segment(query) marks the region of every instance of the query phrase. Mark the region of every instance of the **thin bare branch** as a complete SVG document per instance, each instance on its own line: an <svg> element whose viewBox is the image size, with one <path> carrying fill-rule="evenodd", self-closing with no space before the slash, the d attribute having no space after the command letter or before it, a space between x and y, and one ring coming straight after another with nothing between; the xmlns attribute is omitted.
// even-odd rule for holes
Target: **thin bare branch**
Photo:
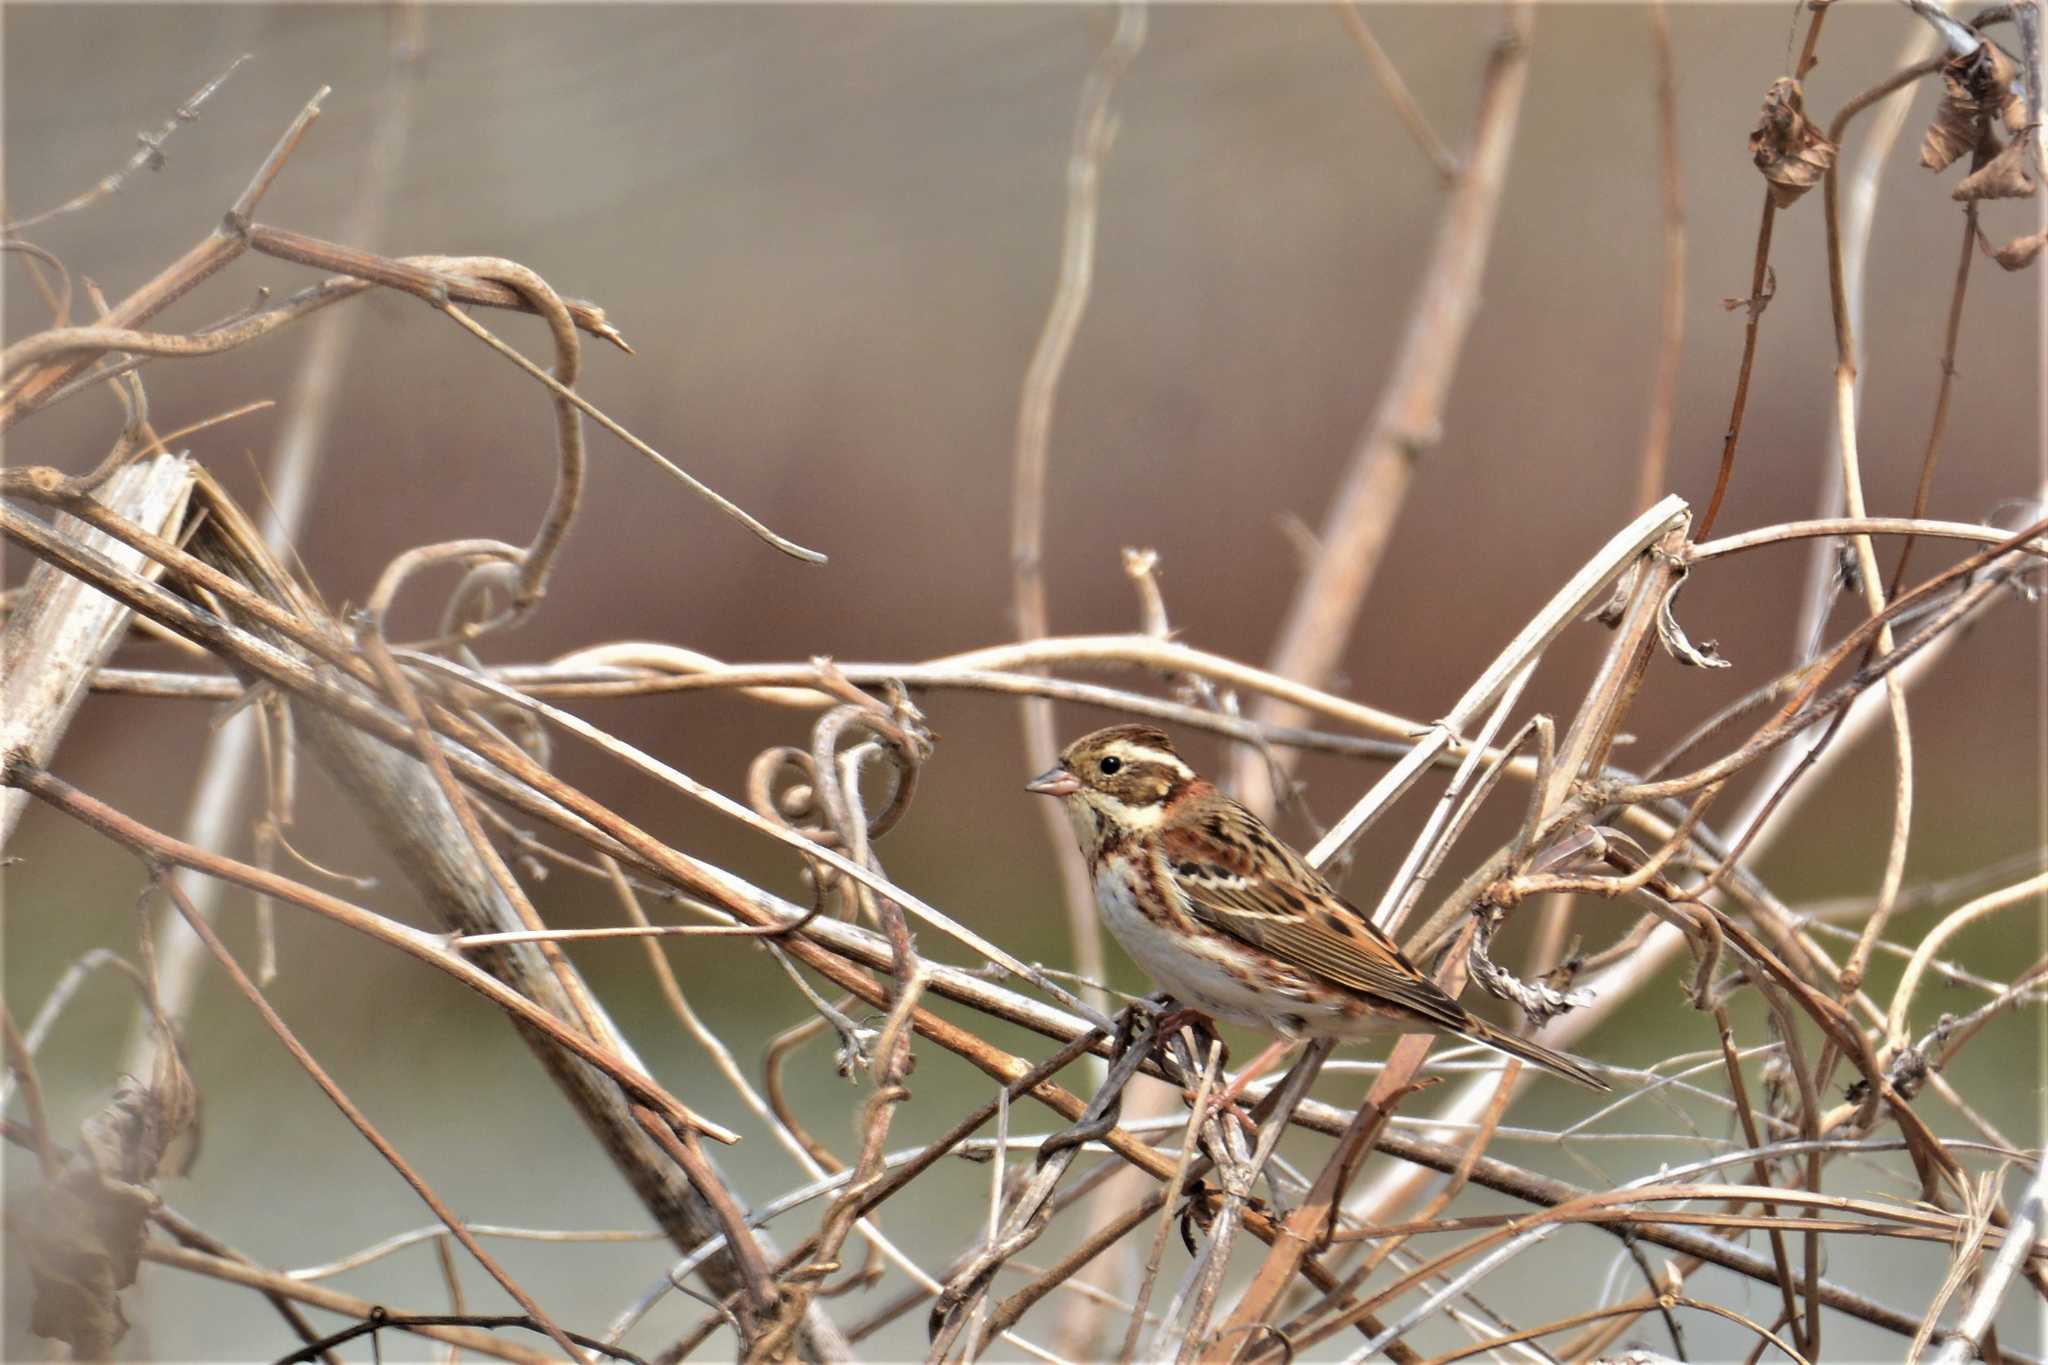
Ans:
<svg viewBox="0 0 2048 1365"><path fill-rule="evenodd" d="M1423 269L1398 356L1318 534L1319 549L1282 619L1269 671L1319 687L1326 681L1342 653L1420 461L1441 436L1445 404L1478 300L1518 123L1533 31L1533 8L1517 2L1508 6L1504 32L1495 42L1482 80L1476 132L1446 206L1429 262ZM1231 787L1255 809L1270 805L1273 787L1262 764L1239 762ZM1277 724L1297 724L1299 712L1269 703L1255 708L1255 719Z"/></svg>
<svg viewBox="0 0 2048 1365"><path fill-rule="evenodd" d="M202 107L253 54L244 53L234 58L227 67L188 97L154 133L143 131L136 134L138 148L124 164L72 198L50 209L0 225L0 232L11 235L61 216L79 211L118 192L141 170L160 171L165 163L163 146L184 125L198 120Z"/></svg>
<svg viewBox="0 0 2048 1365"><path fill-rule="evenodd" d="M1119 7L1116 27L1087 76L1077 104L1066 171L1067 193L1058 276L1049 311L1022 382L1015 439L1011 542L1015 622L1020 640L1033 641L1049 634L1049 613L1042 562L1052 419L1059 382L1085 313L1093 276L1100 182L1116 126L1111 103L1117 84L1144 43L1148 14L1141 0L1128 0ZM1093 893L1063 815L1053 803L1043 803L1040 813L1059 873L1069 936L1080 975L1097 982L1105 977L1102 931L1093 911ZM1051 699L1026 699L1021 710L1026 763L1034 771L1052 762L1059 745ZM1095 1010L1107 1009L1106 997L1098 988L1083 993Z"/></svg>

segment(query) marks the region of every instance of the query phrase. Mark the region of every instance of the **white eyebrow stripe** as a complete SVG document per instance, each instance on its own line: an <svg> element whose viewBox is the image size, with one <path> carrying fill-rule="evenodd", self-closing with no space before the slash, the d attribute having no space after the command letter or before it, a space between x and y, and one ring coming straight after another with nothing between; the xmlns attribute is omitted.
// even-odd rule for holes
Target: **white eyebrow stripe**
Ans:
<svg viewBox="0 0 2048 1365"><path fill-rule="evenodd" d="M1117 745L1118 752L1129 761L1151 762L1168 768L1185 777L1193 777L1192 770L1177 756L1167 751L1128 743Z"/></svg>

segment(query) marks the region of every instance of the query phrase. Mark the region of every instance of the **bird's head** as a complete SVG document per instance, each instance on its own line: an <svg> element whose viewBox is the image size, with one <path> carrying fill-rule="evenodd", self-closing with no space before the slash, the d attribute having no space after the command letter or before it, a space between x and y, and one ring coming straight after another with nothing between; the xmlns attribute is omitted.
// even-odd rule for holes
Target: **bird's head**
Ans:
<svg viewBox="0 0 2048 1365"><path fill-rule="evenodd" d="M1164 820L1173 801L1199 779L1174 750L1171 739L1161 731L1144 725L1123 725L1096 731L1074 741L1062 751L1058 764L1027 784L1028 791L1060 798L1066 806L1084 851L1092 852L1106 842L1157 826Z"/></svg>

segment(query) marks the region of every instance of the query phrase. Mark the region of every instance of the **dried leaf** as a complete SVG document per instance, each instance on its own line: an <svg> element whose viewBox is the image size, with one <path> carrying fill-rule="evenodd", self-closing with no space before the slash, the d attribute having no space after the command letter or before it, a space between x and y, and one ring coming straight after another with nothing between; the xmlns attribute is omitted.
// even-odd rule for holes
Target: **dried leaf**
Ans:
<svg viewBox="0 0 2048 1365"><path fill-rule="evenodd" d="M1773 83L1766 97L1758 123L1748 140L1753 161L1769 183L1772 202L1780 209L1790 206L1813 187L1833 164L1838 149L1803 113L1803 91L1796 78L1782 77Z"/></svg>
<svg viewBox="0 0 2048 1365"><path fill-rule="evenodd" d="M34 1288L30 1326L33 1334L67 1343L78 1360L106 1359L129 1328L117 1292L133 1283L148 1201L102 1185L88 1165L68 1170L32 1198L22 1241Z"/></svg>
<svg viewBox="0 0 2048 1365"><path fill-rule="evenodd" d="M154 1061L150 1093L163 1142L147 1180L162 1172L182 1177L188 1174L198 1155L201 1126L201 1094L188 1069L182 1040L177 1040L166 1019L160 1023L159 1042ZM162 1039L170 1037L171 1046L163 1046Z"/></svg>
<svg viewBox="0 0 2048 1365"><path fill-rule="evenodd" d="M2019 133L1997 156L1961 181L1952 192L1953 199L1963 201L2003 198L2031 198L2038 189L2033 167L2034 130L2026 129Z"/></svg>
<svg viewBox="0 0 2048 1365"><path fill-rule="evenodd" d="M75 1359L106 1359L129 1328L118 1295L135 1281L148 1216L160 1201L151 1186L171 1149L197 1127L198 1094L177 1047L159 1047L150 1085L122 1076L109 1103L81 1124L80 1143L53 1178L34 1194L22 1225L22 1241L34 1288L30 1328L36 1335L68 1343Z"/></svg>
<svg viewBox="0 0 2048 1365"><path fill-rule="evenodd" d="M1704 641L1698 646L1694 646L1676 620L1674 608L1675 600L1685 581L1685 575L1681 574L1666 593L1659 606L1657 625L1660 641L1668 653L1679 662L1692 667L1721 668L1730 667L1730 661L1719 656L1715 641Z"/></svg>
<svg viewBox="0 0 2048 1365"><path fill-rule="evenodd" d="M2038 233L2016 238L1996 250L1993 254L1996 261L2001 267L2009 271L2021 270L2031 265L2048 244L2048 229Z"/></svg>
<svg viewBox="0 0 2048 1365"><path fill-rule="evenodd" d="M2023 102L2012 93L2017 63L1994 44L1984 41L1973 51L1950 60L1943 70L1945 95L1923 141L1920 158L1922 166L1938 172L1975 147L1988 129L1988 118L2001 114L2015 132L2024 122Z"/></svg>

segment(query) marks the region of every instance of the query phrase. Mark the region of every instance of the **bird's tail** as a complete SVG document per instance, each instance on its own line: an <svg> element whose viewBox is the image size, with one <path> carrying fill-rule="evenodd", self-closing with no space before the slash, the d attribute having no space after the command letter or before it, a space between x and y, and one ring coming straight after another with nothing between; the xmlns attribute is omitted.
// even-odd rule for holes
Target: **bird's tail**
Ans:
<svg viewBox="0 0 2048 1365"><path fill-rule="evenodd" d="M1596 1090L1609 1091L1612 1087L1596 1069L1576 1059L1480 1022L1480 1028L1467 1035L1473 1040L1502 1053L1522 1060Z"/></svg>

